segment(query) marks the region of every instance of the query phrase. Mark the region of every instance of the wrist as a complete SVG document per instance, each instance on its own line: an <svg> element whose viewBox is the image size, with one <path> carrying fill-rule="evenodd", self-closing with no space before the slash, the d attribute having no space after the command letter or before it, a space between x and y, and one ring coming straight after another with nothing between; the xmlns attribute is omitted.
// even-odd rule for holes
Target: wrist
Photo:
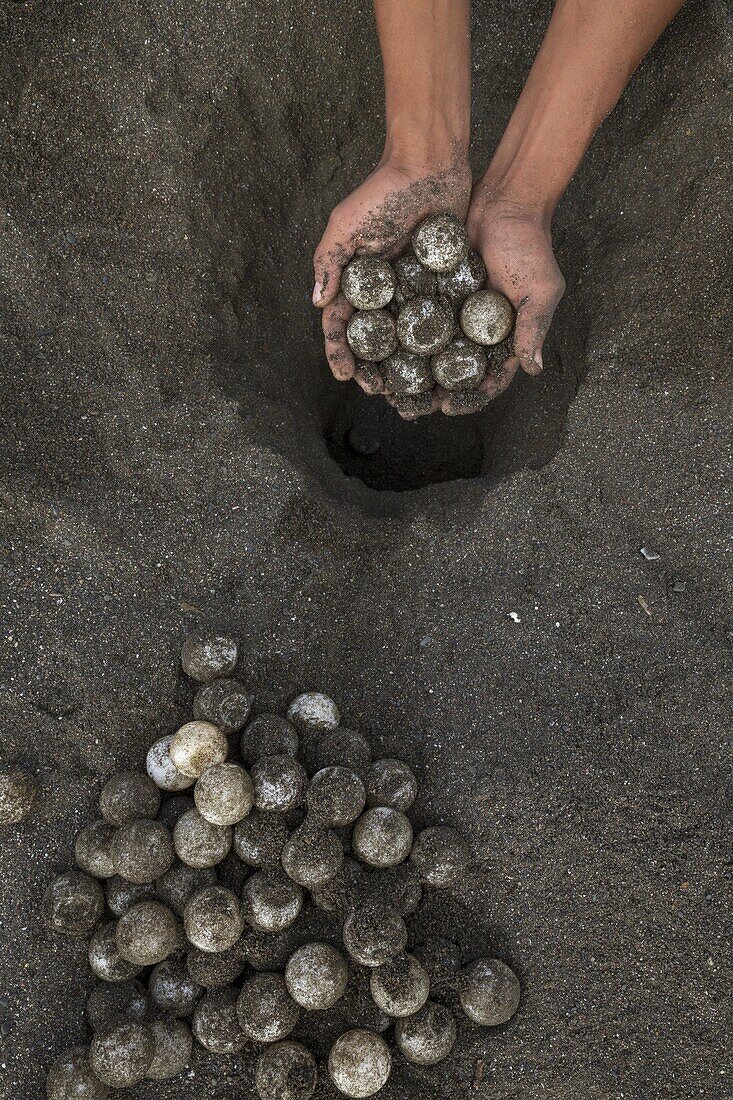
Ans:
<svg viewBox="0 0 733 1100"><path fill-rule="evenodd" d="M447 125L441 122L425 126L388 124L382 161L388 161L397 166L420 171L429 171L453 169L465 169L468 173L468 137L462 133L460 128Z"/></svg>
<svg viewBox="0 0 733 1100"><path fill-rule="evenodd" d="M549 229L560 195L555 193L546 183L541 171L534 171L528 166L513 161L505 164L497 163L496 156L474 188L474 196L481 204L501 206L529 218Z"/></svg>

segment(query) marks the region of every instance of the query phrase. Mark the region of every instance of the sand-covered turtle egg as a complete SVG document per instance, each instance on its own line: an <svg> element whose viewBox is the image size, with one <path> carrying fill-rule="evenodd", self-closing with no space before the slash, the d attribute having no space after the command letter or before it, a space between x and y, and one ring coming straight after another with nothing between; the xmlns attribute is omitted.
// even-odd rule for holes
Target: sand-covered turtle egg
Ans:
<svg viewBox="0 0 733 1100"><path fill-rule="evenodd" d="M449 344L453 336L455 328L455 320L452 308L446 303L436 298L419 297L411 300L402 307L397 319L397 332L400 344L409 351L419 356L433 356Z"/></svg>
<svg viewBox="0 0 733 1100"><path fill-rule="evenodd" d="M233 946L240 938L244 929L244 920L238 898L233 892L220 885L210 885L197 892L189 899L184 912L184 928L189 941L202 950L214 953L222 952Z"/></svg>
<svg viewBox="0 0 733 1100"><path fill-rule="evenodd" d="M483 1026L497 1026L506 1022L514 1015L519 1005L521 993L519 980L511 969L501 960L490 958L481 958L469 965L462 973L459 991L460 1004L464 1012L473 1022Z"/></svg>
<svg viewBox="0 0 733 1100"><path fill-rule="evenodd" d="M100 794L99 804L102 817L114 826L123 826L139 818L155 818L160 808L160 792L149 776L138 772L126 771L115 774L107 781Z"/></svg>
<svg viewBox="0 0 733 1100"><path fill-rule="evenodd" d="M192 1028L195 1038L209 1051L219 1054L227 1054L236 1053L244 1049L247 1043L247 1037L241 1027L237 1014L238 990L231 986L207 992L197 1005L193 1015Z"/></svg>
<svg viewBox="0 0 733 1100"><path fill-rule="evenodd" d="M377 1006L388 1015L395 1018L409 1016L420 1010L427 1001L430 993L430 981L427 972L417 958L409 954L399 954L382 966L372 970L370 976L370 992Z"/></svg>
<svg viewBox="0 0 733 1100"><path fill-rule="evenodd" d="M193 895L207 886L214 885L218 882L216 871L212 867L198 868L189 866L177 860L169 871L155 882L155 891L158 899L170 908L178 917L182 917L187 903Z"/></svg>
<svg viewBox="0 0 733 1100"><path fill-rule="evenodd" d="M78 1046L64 1052L55 1060L48 1073L46 1084L46 1100L107 1100L109 1089L95 1074L89 1061L89 1047Z"/></svg>
<svg viewBox="0 0 733 1100"><path fill-rule="evenodd" d="M210 722L200 721L192 721L181 726L172 737L169 748L169 754L174 767L184 775L196 779L205 771L214 765L225 761L228 754L228 742L225 734Z"/></svg>
<svg viewBox="0 0 733 1100"><path fill-rule="evenodd" d="M334 700L324 692L310 691L301 694L294 698L288 707L287 718L298 730L311 730L323 733L338 729L340 721L340 713Z"/></svg>
<svg viewBox="0 0 733 1100"><path fill-rule="evenodd" d="M106 879L112 877L115 872L112 856L112 843L115 831L114 826L103 820L91 822L78 835L75 842L75 855L77 866L83 871L98 879Z"/></svg>
<svg viewBox="0 0 733 1100"><path fill-rule="evenodd" d="M432 371L436 382L449 392L457 392L474 388L484 380L488 371L488 359L482 347L465 337L459 336L431 360Z"/></svg>
<svg viewBox="0 0 733 1100"><path fill-rule="evenodd" d="M166 958L182 944L181 928L177 918L167 907L154 900L148 900L137 903L118 919L116 933L118 947L122 958L143 967L154 965Z"/></svg>
<svg viewBox="0 0 733 1100"><path fill-rule="evenodd" d="M227 734L235 733L245 725L251 710L251 697L244 685L234 679L222 678L200 686L194 698L193 707L194 717L198 720L210 722Z"/></svg>
<svg viewBox="0 0 733 1100"><path fill-rule="evenodd" d="M186 954L186 967L191 978L199 985L207 989L216 989L224 987L237 980L245 968L244 941L240 941L231 948L219 953L204 952L192 945Z"/></svg>
<svg viewBox="0 0 733 1100"><path fill-rule="evenodd" d="M205 633L196 633L188 636L183 643L181 654L181 664L184 672L191 678L200 683L207 683L219 677L227 677L235 668L238 656L238 647L236 641L228 636Z"/></svg>
<svg viewBox="0 0 733 1100"><path fill-rule="evenodd" d="M242 910L249 924L257 930L270 933L281 931L293 924L302 910L304 899L302 887L282 873L276 871L271 873L259 872L252 875L245 883L242 894Z"/></svg>
<svg viewBox="0 0 733 1100"><path fill-rule="evenodd" d="M366 873L359 863L352 859L346 857L341 867L335 876L324 885L313 890L311 895L315 906L323 911L343 916L355 909L365 898L367 887L367 878Z"/></svg>
<svg viewBox="0 0 733 1100"><path fill-rule="evenodd" d="M392 1062L390 1051L385 1041L377 1034L371 1031L355 1029L347 1032L338 1038L331 1048L328 1063L328 1071L334 1086L346 1097L361 1098L373 1096L383 1088L389 1078Z"/></svg>
<svg viewBox="0 0 733 1100"><path fill-rule="evenodd" d="M104 911L105 898L102 888L96 880L84 872L70 871L56 878L45 890L42 902L42 911L46 925L54 932L75 937L87 937L100 919Z"/></svg>
<svg viewBox="0 0 733 1100"><path fill-rule="evenodd" d="M448 1008L429 1000L418 1013L396 1020L394 1035L396 1044L406 1060L414 1064L427 1066L437 1064L449 1055L455 1043L457 1031L454 1017Z"/></svg>
<svg viewBox="0 0 733 1100"><path fill-rule="evenodd" d="M192 1053L193 1040L190 1028L181 1019L158 1019L151 1021L150 1026L155 1042L154 1056L147 1072L147 1078L154 1080L166 1080L178 1075L189 1065Z"/></svg>
<svg viewBox="0 0 733 1100"><path fill-rule="evenodd" d="M293 757L283 754L262 757L253 764L251 770L251 778L254 788L254 800L257 810L282 813L301 805L304 799L308 783L307 775L303 767Z"/></svg>
<svg viewBox="0 0 733 1100"><path fill-rule="evenodd" d="M32 808L38 794L38 787L35 779L26 768L5 766L0 771L0 827L20 823L28 814Z"/></svg>
<svg viewBox="0 0 733 1100"><path fill-rule="evenodd" d="M202 817L198 810L191 810L181 817L174 828L173 841L176 853L181 861L191 867L200 868L214 867L226 857L232 845L232 826L222 826L211 824Z"/></svg>
<svg viewBox="0 0 733 1100"><path fill-rule="evenodd" d="M458 306L470 295L480 290L486 285L487 273L483 258L474 250L470 248L467 255L452 271L439 274L437 278L437 292L453 304Z"/></svg>
<svg viewBox="0 0 733 1100"><path fill-rule="evenodd" d="M384 758L374 762L367 773L366 780L367 799L370 806L385 806L404 812L412 806L417 796L418 790L417 780L413 771L404 761L394 758Z"/></svg>
<svg viewBox="0 0 733 1100"><path fill-rule="evenodd" d="M469 253L469 244L465 227L459 219L450 213L436 213L425 219L414 232L412 242L415 255L423 266L434 272L448 272L457 267Z"/></svg>
<svg viewBox="0 0 733 1100"><path fill-rule="evenodd" d="M170 792L180 791L191 787L195 781L193 777L187 776L177 769L170 758L170 747L173 735L169 735L156 741L149 749L146 759L146 768L148 776L160 789Z"/></svg>
<svg viewBox="0 0 733 1100"><path fill-rule="evenodd" d="M468 296L460 310L460 324L465 335L478 344L488 346L498 344L508 336L514 324L514 311L508 299L498 292L489 290L482 290Z"/></svg>
<svg viewBox="0 0 733 1100"><path fill-rule="evenodd" d="M347 326L347 341L353 353L358 359L370 362L379 362L385 359L395 351L398 341L395 320L391 313L384 309L365 311L356 311L351 317Z"/></svg>
<svg viewBox="0 0 733 1100"><path fill-rule="evenodd" d="M180 818L191 809L195 809L195 803L191 794L182 794L178 793L163 801L158 817L158 821L165 825L171 832Z"/></svg>
<svg viewBox="0 0 733 1100"><path fill-rule="evenodd" d="M136 977L140 972L142 967L121 957L116 937L117 921L109 921L99 926L93 933L89 944L88 955L90 966L96 976L105 982L122 982Z"/></svg>
<svg viewBox="0 0 733 1100"><path fill-rule="evenodd" d="M282 865L286 873L293 881L310 890L317 889L323 886L335 876L342 865L344 856L342 843L334 831L320 826L307 818L303 825L294 831L284 845L281 858Z"/></svg>
<svg viewBox="0 0 733 1100"><path fill-rule="evenodd" d="M405 860L411 851L413 839L413 831L411 823L404 813L387 806L376 806L365 811L357 821L354 827L352 839L354 853L367 864L380 868L393 866Z"/></svg>
<svg viewBox="0 0 733 1100"><path fill-rule="evenodd" d="M205 988L193 980L189 973L185 962L177 959L166 959L155 966L150 975L148 983L148 990L153 1003L159 1011L174 1017L187 1017L191 1015L197 1002L203 994Z"/></svg>
<svg viewBox="0 0 733 1100"><path fill-rule="evenodd" d="M433 411L434 392L415 395L394 395L393 406L395 410L403 419L410 420L414 420Z"/></svg>
<svg viewBox="0 0 733 1100"><path fill-rule="evenodd" d="M326 1010L332 1007L344 993L348 979L348 969L346 961L341 953L329 944L321 942L307 943L296 950L289 959L285 971L285 981L290 994L297 1004L310 1011Z"/></svg>
<svg viewBox="0 0 733 1100"><path fill-rule="evenodd" d="M371 310L380 309L388 305L394 294L396 286L396 276L389 261L376 257L356 257L347 264L341 276L341 289L348 302L358 310Z"/></svg>
<svg viewBox="0 0 733 1100"><path fill-rule="evenodd" d="M407 252L393 263L397 282L397 289L402 304L415 297L434 297L437 293L437 283L436 274L423 266L412 252Z"/></svg>
<svg viewBox="0 0 733 1100"><path fill-rule="evenodd" d="M261 1100L309 1100L314 1094L317 1082L317 1066L314 1057L302 1043L286 1040L274 1044L263 1051L257 1061L255 1075L255 1087Z"/></svg>
<svg viewBox="0 0 733 1100"><path fill-rule="evenodd" d="M96 1031L116 1021L121 1017L126 1017L140 1021L146 1019L150 1012L151 1004L144 988L139 981L132 979L117 983L99 982L91 992L86 1003L86 1016L92 1030Z"/></svg>
<svg viewBox="0 0 733 1100"><path fill-rule="evenodd" d="M462 965L460 949L456 943L440 936L428 936L415 948L413 953L421 962L429 974L432 988L453 983L460 971Z"/></svg>
<svg viewBox="0 0 733 1100"><path fill-rule="evenodd" d="M247 816L253 806L254 798L254 789L252 781L244 768L237 764L229 762L224 762L212 766L199 777L194 788L194 800L199 813L209 822L216 825L233 825Z"/></svg>
<svg viewBox="0 0 733 1100"><path fill-rule="evenodd" d="M345 728L341 728L326 734L319 742L316 749L316 760L318 768L324 768L332 766L342 766L361 773L371 764L372 754L371 748L367 740L358 732Z"/></svg>
<svg viewBox="0 0 733 1100"><path fill-rule="evenodd" d="M294 725L286 719L274 714L261 714L252 720L241 733L240 749L243 760L251 764L258 760L263 756L278 755L297 756L299 745L298 733Z"/></svg>
<svg viewBox="0 0 733 1100"><path fill-rule="evenodd" d="M416 870L408 863L403 863L393 867L381 869L367 877L366 885L369 898L377 898L396 909L401 915L406 916L414 912L420 903L422 896L422 888Z"/></svg>
<svg viewBox="0 0 733 1100"><path fill-rule="evenodd" d="M413 395L427 392L433 389L434 381L431 369L430 359L424 356L415 354L403 348L399 348L383 362L383 375L386 388L389 392L402 395Z"/></svg>
<svg viewBox="0 0 733 1100"><path fill-rule="evenodd" d="M152 1030L147 1024L137 1021L123 1020L112 1024L96 1033L90 1045L89 1062L96 1076L105 1084L114 1088L126 1088L144 1080L152 1063L155 1051L155 1041Z"/></svg>
<svg viewBox="0 0 733 1100"><path fill-rule="evenodd" d="M284 845L288 838L288 829L282 817L277 814L253 810L246 818L235 826L233 840L234 850L239 859L248 866L256 868L266 868L278 865Z"/></svg>
<svg viewBox="0 0 733 1100"><path fill-rule="evenodd" d="M300 1014L300 1009L289 993L283 976L276 973L263 972L246 979L242 985L237 1004L239 1023L245 1035L254 1041L271 1043L286 1038L294 1029Z"/></svg>
<svg viewBox="0 0 733 1100"><path fill-rule="evenodd" d="M353 823L362 811L366 803L366 792L362 781L357 774L344 767L334 766L318 771L312 778L307 794L308 811L317 820L325 825L335 827L344 827Z"/></svg>
<svg viewBox="0 0 733 1100"><path fill-rule="evenodd" d="M407 927L401 915L392 907L377 901L368 901L347 916L343 926L343 942L350 956L359 964L369 967L377 967L383 965L405 949L408 938Z"/></svg>
<svg viewBox="0 0 733 1100"><path fill-rule="evenodd" d="M166 873L172 865L175 857L173 842L170 831L158 821L142 818L121 827L116 831L112 843L112 858L116 874L133 883L140 884L152 882Z"/></svg>
<svg viewBox="0 0 733 1100"><path fill-rule="evenodd" d="M469 847L465 839L454 828L443 826L425 828L416 838L410 855L410 859L422 882L437 888L446 888L460 881L467 869L471 856Z"/></svg>

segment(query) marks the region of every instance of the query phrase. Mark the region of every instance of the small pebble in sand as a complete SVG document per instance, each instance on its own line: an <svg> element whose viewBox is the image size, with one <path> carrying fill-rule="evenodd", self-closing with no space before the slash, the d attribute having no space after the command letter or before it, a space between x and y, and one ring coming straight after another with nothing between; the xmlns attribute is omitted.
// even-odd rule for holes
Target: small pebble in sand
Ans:
<svg viewBox="0 0 733 1100"><path fill-rule="evenodd" d="M288 991L284 977L280 974L263 972L246 979L241 988L237 1004L238 1019L243 1032L249 1039L259 1042L271 1043L286 1038L297 1024L300 1014L300 1009Z"/></svg>
<svg viewBox="0 0 733 1100"><path fill-rule="evenodd" d="M23 768L13 767L4 767L0 772L0 827L20 823L30 812L36 800L38 789L36 781L29 771Z"/></svg>
<svg viewBox="0 0 733 1100"><path fill-rule="evenodd" d="M224 762L227 758L229 746L225 734L210 722L195 721L184 724L173 736L169 748L170 759L176 769L190 778L197 778L215 764Z"/></svg>
<svg viewBox="0 0 733 1100"><path fill-rule="evenodd" d="M194 798L197 809L203 818L214 825L233 825L245 818L251 810L254 800L254 789L252 781L243 767L231 762L226 762L214 765L201 775L197 781L194 790Z"/></svg>
<svg viewBox="0 0 733 1100"><path fill-rule="evenodd" d="M353 353L358 359L370 362L381 362L394 352L397 346L397 333L394 317L385 309L367 311L356 311L349 320L347 327L347 341Z"/></svg>
<svg viewBox="0 0 733 1100"><path fill-rule="evenodd" d="M465 839L453 828L440 826L426 828L417 835L410 858L422 882L437 888L446 888L460 881L465 873L471 858L470 849Z"/></svg>
<svg viewBox="0 0 733 1100"><path fill-rule="evenodd" d="M251 770L251 779L254 786L254 803L258 810L279 813L287 812L303 803L308 784L308 777L302 765L293 757L283 754L262 757L253 764Z"/></svg>
<svg viewBox="0 0 733 1100"><path fill-rule="evenodd" d="M509 301L499 292L488 290L481 290L466 299L460 311L460 323L465 335L478 344L487 346L498 344L508 336L514 324L514 311Z"/></svg>
<svg viewBox="0 0 733 1100"><path fill-rule="evenodd" d="M197 868L208 868L216 866L225 858L232 846L232 826L221 826L212 824L204 819L198 810L191 810L180 818L173 831L173 841L176 853L181 861L189 866Z"/></svg>
<svg viewBox="0 0 733 1100"><path fill-rule="evenodd" d="M193 946L189 948L186 957L186 968L193 981L206 989L216 989L224 987L237 980L245 968L245 959L242 941L226 951L219 953L204 952Z"/></svg>
<svg viewBox="0 0 733 1100"><path fill-rule="evenodd" d="M180 1074L190 1063L192 1052L193 1040L190 1028L181 1019L155 1019L150 1024L155 1043L153 1060L147 1071L147 1078L154 1080L167 1080Z"/></svg>
<svg viewBox="0 0 733 1100"><path fill-rule="evenodd" d="M399 1018L409 1016L420 1010L427 1001L430 993L430 981L427 972L418 959L408 954L400 954L382 966L372 970L370 977L370 992L377 1006L390 1017Z"/></svg>
<svg viewBox="0 0 733 1100"><path fill-rule="evenodd" d="M332 766L343 766L360 773L370 766L372 755L371 747L366 739L360 734L352 730L342 728L334 731L323 737L316 748L316 760L318 768L324 768Z"/></svg>
<svg viewBox="0 0 733 1100"><path fill-rule="evenodd" d="M368 901L347 916L343 926L343 942L350 956L359 964L369 967L377 967L383 965L405 949L408 938L407 927L401 915L392 907L377 901Z"/></svg>
<svg viewBox="0 0 733 1100"><path fill-rule="evenodd" d="M293 832L284 845L281 859L284 870L293 881L310 890L318 889L333 879L342 865L344 856L342 843L335 832L307 819L302 826Z"/></svg>
<svg viewBox="0 0 733 1100"><path fill-rule="evenodd" d="M394 1036L397 1046L407 1061L417 1065L434 1065L443 1060L449 1055L455 1043L457 1032L455 1019L449 1009L429 1000L420 1011L413 1015L398 1019L395 1025Z"/></svg>
<svg viewBox="0 0 733 1100"><path fill-rule="evenodd" d="M377 897L394 908L404 916L410 915L417 909L422 897L422 888L416 870L408 863L403 863L393 867L381 869L367 877L367 889L369 897Z"/></svg>
<svg viewBox="0 0 733 1100"><path fill-rule="evenodd" d="M390 1075L392 1063L391 1055L387 1043L378 1035L368 1030L351 1030L339 1037L333 1045L329 1054L328 1067L329 1074L334 1085L344 1096L355 1098L361 1098L373 1096L383 1088Z"/></svg>
<svg viewBox="0 0 733 1100"><path fill-rule="evenodd" d="M218 953L228 949L238 942L244 930L244 920L238 898L232 891L221 885L210 885L195 893L187 903L184 913L184 928L189 941L201 950L213 953Z"/></svg>
<svg viewBox="0 0 733 1100"><path fill-rule="evenodd" d="M125 771L116 774L107 781L100 794L99 804L102 817L113 826L123 826L138 818L156 818L160 808L160 792L150 777L139 772Z"/></svg>
<svg viewBox="0 0 733 1100"><path fill-rule="evenodd" d="M42 911L46 925L54 932L75 937L87 937L103 915L105 901L102 887L94 878L82 872L70 871L58 877L46 888L42 902Z"/></svg>
<svg viewBox="0 0 733 1100"><path fill-rule="evenodd" d="M318 821L326 826L345 827L354 822L366 805L366 792L362 781L357 774L343 767L335 766L319 770L312 778L307 795L308 812Z"/></svg>
<svg viewBox="0 0 733 1100"><path fill-rule="evenodd" d="M464 336L460 336L452 341L450 345L431 359L432 370L436 382L446 390L453 392L468 390L474 388L484 380L488 371L488 360L483 348Z"/></svg>
<svg viewBox="0 0 733 1100"><path fill-rule="evenodd" d="M247 1043L247 1037L241 1027L237 1014L238 990L231 986L226 986L220 989L207 992L197 1005L193 1015L192 1028L195 1037L205 1049L213 1053L222 1054L236 1053L243 1050Z"/></svg>
<svg viewBox="0 0 733 1100"><path fill-rule="evenodd" d="M191 678L200 683L207 683L221 677L227 677L235 668L238 656L238 645L232 637L213 634L191 634L184 640L181 653L181 664L184 672Z"/></svg>
<svg viewBox="0 0 733 1100"><path fill-rule="evenodd" d="M317 1067L314 1057L303 1044L288 1040L277 1043L263 1051L257 1062L255 1076L255 1087L261 1100L310 1100L315 1091L317 1082Z"/></svg>
<svg viewBox="0 0 733 1100"><path fill-rule="evenodd" d="M194 782L194 778L185 775L176 768L170 757L170 747L172 739L172 734L157 740L149 749L146 760L146 767L147 773L159 789L171 792L180 791L191 787Z"/></svg>
<svg viewBox="0 0 733 1100"><path fill-rule="evenodd" d="M412 806L417 796L418 790L417 780L413 771L404 761L393 758L384 758L374 762L369 770L366 779L367 799L370 807L384 806L405 812Z"/></svg>
<svg viewBox="0 0 733 1100"><path fill-rule="evenodd" d="M101 1081L113 1088L126 1088L144 1080L152 1063L155 1051L155 1040L151 1028L143 1022L124 1020L112 1024L96 1033L90 1045L89 1061L94 1072Z"/></svg>
<svg viewBox="0 0 733 1100"><path fill-rule="evenodd" d="M413 252L407 252L394 262L394 267L401 304L415 297L432 297L437 295L437 283L436 274L422 265Z"/></svg>
<svg viewBox="0 0 733 1100"><path fill-rule="evenodd" d="M54 1062L49 1071L46 1083L46 1100L106 1100L109 1095L108 1086L101 1082L94 1072L89 1061L89 1049L83 1046L79 1046L66 1051Z"/></svg>
<svg viewBox="0 0 733 1100"><path fill-rule="evenodd" d="M437 298L420 297L410 301L400 311L397 321L397 330L399 341L405 349L419 356L428 356L435 355L449 344L454 334L455 321L452 309L449 305Z"/></svg>
<svg viewBox="0 0 733 1100"><path fill-rule="evenodd" d="M262 932L273 933L281 931L291 926L300 914L304 901L303 891L300 885L293 881L280 870L271 873L257 872L246 881L242 893L242 909L247 920L252 927Z"/></svg>
<svg viewBox="0 0 733 1100"><path fill-rule="evenodd" d="M278 715L270 714L262 714L253 719L242 732L240 746L242 758L251 765L263 756L278 755L297 756L299 745L298 733L292 723Z"/></svg>
<svg viewBox="0 0 733 1100"><path fill-rule="evenodd" d="M89 943L88 956L91 968L98 978L105 982L122 982L136 977L141 971L141 967L126 960L120 955L116 937L117 921L110 921L96 928Z"/></svg>
<svg viewBox="0 0 733 1100"><path fill-rule="evenodd" d="M481 958L469 965L462 973L459 994L461 1007L466 1015L475 1023L484 1026L498 1026L508 1021L518 1009L521 993L519 981L513 971L501 959Z"/></svg>
<svg viewBox="0 0 733 1100"><path fill-rule="evenodd" d="M158 821L141 818L117 829L112 844L112 857L116 874L133 883L140 884L152 882L166 873L172 865L175 857L173 842L170 831Z"/></svg>
<svg viewBox="0 0 733 1100"><path fill-rule="evenodd" d="M235 826L233 841L234 850L239 859L248 866L256 868L269 868L279 864L282 850L288 838L288 829L282 817L277 814L253 810L246 818Z"/></svg>
<svg viewBox="0 0 733 1100"><path fill-rule="evenodd" d="M185 908L190 898L204 887L217 884L217 874L213 867L198 868L189 866L177 860L168 872L155 881L155 891L158 899L166 905L179 917L183 917Z"/></svg>
<svg viewBox="0 0 733 1100"><path fill-rule="evenodd" d="M331 1008L341 997L345 991L348 979L348 969L346 961L341 953L329 944L321 942L312 942L304 945L296 950L289 959L285 971L285 980L289 993L297 1004L310 1011L321 1011Z"/></svg>
<svg viewBox="0 0 733 1100"><path fill-rule="evenodd" d="M385 386L388 392L404 395L414 395L431 391L434 385L434 381L431 371L431 364L429 358L416 354L403 348L399 348L384 361L383 368Z"/></svg>
<svg viewBox="0 0 733 1100"><path fill-rule="evenodd" d="M469 245L465 227L457 217L448 213L436 213L425 219L418 227L413 235L413 247L416 257L423 266L434 272L447 272L455 269L468 254Z"/></svg>
<svg viewBox="0 0 733 1100"><path fill-rule="evenodd" d="M114 827L105 820L91 822L78 834L75 844L75 855L77 866L83 871L98 879L106 879L112 877L115 873L114 863L112 857L112 843L115 831Z"/></svg>
<svg viewBox="0 0 733 1100"><path fill-rule="evenodd" d="M389 806L376 806L365 811L357 821L354 827L352 839L354 853L368 865L380 868L393 866L405 860L411 852L413 837L413 831L411 823L404 813Z"/></svg>
<svg viewBox="0 0 733 1100"><path fill-rule="evenodd" d="M388 261L375 257L357 257L349 262L343 271L341 278L341 289L348 302L359 310L371 310L380 309L388 305L394 294L396 286L395 272Z"/></svg>
<svg viewBox="0 0 733 1100"><path fill-rule="evenodd" d="M145 900L133 906L118 919L116 932L117 944L121 956L128 961L143 967L155 965L165 959L178 947L182 945L181 927L178 920L169 908L154 900Z"/></svg>
<svg viewBox="0 0 733 1100"><path fill-rule="evenodd" d="M86 1003L86 1015L91 1028L95 1031L105 1027L123 1017L141 1021L149 1015L151 1006L150 1001L142 984L138 980L131 979L117 983L99 982L91 992Z"/></svg>
<svg viewBox="0 0 733 1100"><path fill-rule="evenodd" d="M293 699L288 708L287 719L300 730L310 730L322 733L338 729L340 721L340 714L337 706L333 699L324 693L316 691L310 691L302 694Z"/></svg>
<svg viewBox="0 0 733 1100"><path fill-rule="evenodd" d="M235 733L244 726L249 716L251 708L250 695L241 683L233 679L221 678L201 686L194 697L193 710L194 716L197 720L210 722L227 734Z"/></svg>
<svg viewBox="0 0 733 1100"><path fill-rule="evenodd" d="M165 825L168 829L172 831L180 817L191 809L195 809L195 803L191 794L186 795L182 794L178 794L163 801L158 817L158 821ZM193 785L193 779L190 784Z"/></svg>
<svg viewBox="0 0 733 1100"><path fill-rule="evenodd" d="M439 294L455 305L459 305L470 295L479 291L486 285L487 273L484 262L479 254L471 248L466 257L452 271L438 275L437 282L437 289Z"/></svg>
<svg viewBox="0 0 733 1100"><path fill-rule="evenodd" d="M184 961L176 959L166 959L153 968L148 981L148 988L151 1000L159 1011L174 1017L187 1017L191 1015L197 1002L203 994L205 988L192 979Z"/></svg>

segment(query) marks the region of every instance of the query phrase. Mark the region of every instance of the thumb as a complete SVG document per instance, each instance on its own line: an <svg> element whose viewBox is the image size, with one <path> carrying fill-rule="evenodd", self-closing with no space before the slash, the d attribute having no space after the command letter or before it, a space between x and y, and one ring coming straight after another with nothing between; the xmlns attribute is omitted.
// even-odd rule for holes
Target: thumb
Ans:
<svg viewBox="0 0 733 1100"><path fill-rule="evenodd" d="M514 350L520 366L527 373L535 376L540 374L543 368L542 348L556 309L564 291L564 283L535 288L518 303L514 337Z"/></svg>
<svg viewBox="0 0 733 1100"><path fill-rule="evenodd" d="M314 274L313 305L322 308L332 303L339 293L341 273L353 254L353 250L344 239L344 233L331 218L315 253L314 260Z"/></svg>

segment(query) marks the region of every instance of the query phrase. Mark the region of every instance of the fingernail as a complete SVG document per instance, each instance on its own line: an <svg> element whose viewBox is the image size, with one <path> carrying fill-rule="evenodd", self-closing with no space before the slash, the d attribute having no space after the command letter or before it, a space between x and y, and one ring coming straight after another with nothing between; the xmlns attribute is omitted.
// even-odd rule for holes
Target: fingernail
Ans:
<svg viewBox="0 0 733 1100"><path fill-rule="evenodd" d="M540 372L543 368L543 360L542 355L540 350L536 349L533 353L532 357Z"/></svg>
<svg viewBox="0 0 733 1100"><path fill-rule="evenodd" d="M323 288L321 282L316 282L313 290L312 299L314 305L318 305L322 297L323 292Z"/></svg>

